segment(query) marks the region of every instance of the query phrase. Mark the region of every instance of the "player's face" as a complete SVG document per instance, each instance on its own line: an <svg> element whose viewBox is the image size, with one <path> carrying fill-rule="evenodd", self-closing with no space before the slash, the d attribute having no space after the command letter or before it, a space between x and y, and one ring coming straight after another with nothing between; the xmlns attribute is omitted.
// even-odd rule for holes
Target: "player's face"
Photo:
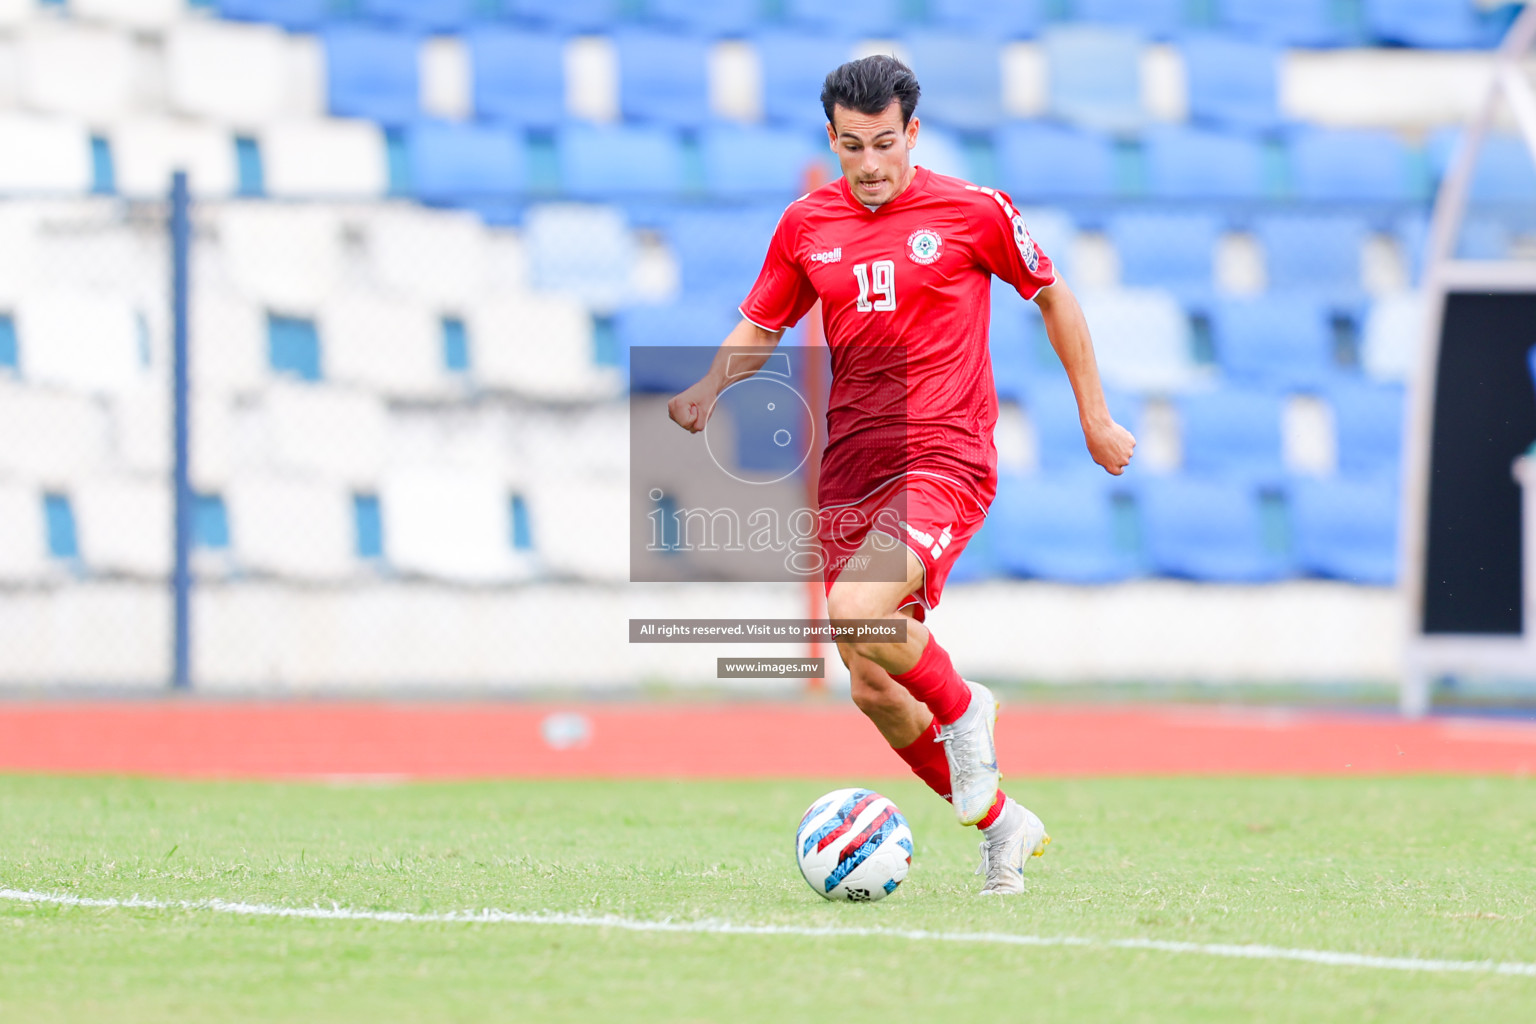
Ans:
<svg viewBox="0 0 1536 1024"><path fill-rule="evenodd" d="M878 206L893 200L910 183L914 170L911 160L911 150L916 142L919 124L916 117L903 126L900 102L894 101L880 114L865 114L839 105L835 107L833 123L828 125L829 140L840 162L842 171L855 197L867 206Z"/></svg>

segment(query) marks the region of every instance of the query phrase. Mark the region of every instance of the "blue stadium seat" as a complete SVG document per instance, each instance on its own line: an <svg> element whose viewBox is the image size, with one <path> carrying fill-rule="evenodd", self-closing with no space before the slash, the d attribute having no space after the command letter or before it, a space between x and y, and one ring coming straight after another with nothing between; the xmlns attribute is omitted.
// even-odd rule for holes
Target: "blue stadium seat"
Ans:
<svg viewBox="0 0 1536 1024"><path fill-rule="evenodd" d="M1195 475L1255 481L1273 481L1283 477L1282 450L1282 403L1277 394L1262 390L1230 386L1215 391L1181 396L1177 400L1185 471Z"/></svg>
<svg viewBox="0 0 1536 1024"><path fill-rule="evenodd" d="M1001 41L1035 37L1045 24L1047 0L1011 0L1003 5L990 0L928 0L929 17L932 23L943 28Z"/></svg>
<svg viewBox="0 0 1536 1024"><path fill-rule="evenodd" d="M782 124L823 128L828 123L819 99L826 75L833 69L850 59L853 43L845 37L796 31L772 30L758 33L754 38L762 69L762 99L765 119Z"/></svg>
<svg viewBox="0 0 1536 1024"><path fill-rule="evenodd" d="M1053 377L1037 377L1028 388L1025 400L1036 441L1039 467L1045 472L1060 475L1079 473L1095 478L1106 475L1092 459L1087 448L1074 393L1063 372ZM1138 420L1139 404L1133 397L1115 389L1106 389L1105 396L1112 414L1120 424L1130 426Z"/></svg>
<svg viewBox="0 0 1536 1024"><path fill-rule="evenodd" d="M829 3L824 0L781 0L784 15L788 21L815 32L826 32L841 36L884 37L896 34L901 26L902 0L872 0L857 4Z"/></svg>
<svg viewBox="0 0 1536 1024"><path fill-rule="evenodd" d="M1398 470L1404 430L1405 394L1401 385L1340 380L1326 392L1333 411L1339 472L1356 476L1383 475L1395 478Z"/></svg>
<svg viewBox="0 0 1536 1024"><path fill-rule="evenodd" d="M1037 246L1051 261L1058 274L1068 280L1071 276L1071 251L1075 245L1078 233L1076 223L1068 213L1058 208L1042 206L1026 206L1015 202L1025 220L1027 227ZM1011 289L994 281L994 290L1002 288L1016 296Z"/></svg>
<svg viewBox="0 0 1536 1024"><path fill-rule="evenodd" d="M648 19L687 31L714 36L736 36L748 34L758 23L762 13L762 3L758 0L710 0L706 4L695 0L647 0L646 11Z"/></svg>
<svg viewBox="0 0 1536 1024"><path fill-rule="evenodd" d="M998 493L988 517L992 535L990 539L999 567L1012 574L1081 584L1102 583L1126 579L1138 573L1135 557L1117 542L1116 524L1108 486L1097 479L1083 476L1061 478L1005 475L998 480Z"/></svg>
<svg viewBox="0 0 1536 1024"><path fill-rule="evenodd" d="M423 32L454 33L462 30L481 14L480 0L353 0L355 13L377 24Z"/></svg>
<svg viewBox="0 0 1536 1024"><path fill-rule="evenodd" d="M323 34L330 114L342 117L358 117L397 127L417 118L419 97L418 52L419 37L413 33L359 26L338 26Z"/></svg>
<svg viewBox="0 0 1536 1024"><path fill-rule="evenodd" d="M1497 21L1480 18L1472 0L1364 0L1365 21L1372 34L1382 42L1413 47L1466 49L1490 46L1498 42L1499 26Z"/></svg>
<svg viewBox="0 0 1536 1024"><path fill-rule="evenodd" d="M912 34L906 40L912 66L923 86L919 112L924 121L963 130L988 130L1001 119L1001 67L999 50L995 41L971 35L930 31Z"/></svg>
<svg viewBox="0 0 1536 1024"><path fill-rule="evenodd" d="M464 37L471 62L473 105L477 117L517 125L552 128L560 124L565 116L565 83L561 37L554 33L526 31L500 27L486 27L473 30Z"/></svg>
<svg viewBox="0 0 1536 1024"><path fill-rule="evenodd" d="M1153 198L1239 200L1264 198L1266 190L1264 155L1261 144L1252 137L1185 126L1156 126L1143 134L1147 194Z"/></svg>
<svg viewBox="0 0 1536 1024"><path fill-rule="evenodd" d="M249 21L275 24L294 32L313 32L327 22L331 15L331 0L218 0L217 9L220 17L232 20Z"/></svg>
<svg viewBox="0 0 1536 1024"><path fill-rule="evenodd" d="M1210 316L1217 362L1231 379L1244 384L1288 390L1311 390L1323 385L1336 374L1330 311L1322 304L1304 295L1273 293L1258 296L1222 299L1216 303Z"/></svg>
<svg viewBox="0 0 1536 1024"><path fill-rule="evenodd" d="M622 208L606 204L550 203L536 205L528 210L522 224L529 269L529 282L536 290L558 292L577 297L588 305L609 310L627 299L636 258L636 244Z"/></svg>
<svg viewBox="0 0 1536 1024"><path fill-rule="evenodd" d="M943 128L932 126L923 119L916 147L912 154L914 163L939 174L970 180L974 177L971 158L962 139L954 133ZM837 165L835 155L827 152L823 139L822 149L835 175Z"/></svg>
<svg viewBox="0 0 1536 1024"><path fill-rule="evenodd" d="M411 190L416 197L429 204L471 206L515 198L526 186L526 167L521 139L509 130L480 125L428 122L415 125L409 132L408 142L411 159Z"/></svg>
<svg viewBox="0 0 1536 1024"><path fill-rule="evenodd" d="M1144 119L1141 103L1140 61L1144 38L1134 30L1094 25L1066 25L1049 28L1041 36L1049 70L1050 108L1052 116L1090 128L1108 131L1124 131L1139 127Z"/></svg>
<svg viewBox="0 0 1536 1024"><path fill-rule="evenodd" d="M1295 560L1298 568L1309 573L1363 584L1392 585L1397 578L1399 502L1396 482L1389 478L1354 480L1341 477L1323 480L1299 479L1291 485L1289 494Z"/></svg>
<svg viewBox="0 0 1536 1024"><path fill-rule="evenodd" d="M1288 556L1267 541L1264 519L1258 497L1249 483L1227 479L1201 479L1174 477L1143 480L1138 493L1145 549L1152 568L1162 574L1212 582L1269 582L1285 577L1291 571Z"/></svg>
<svg viewBox="0 0 1536 1024"><path fill-rule="evenodd" d="M1134 286L1151 286L1194 290L1212 288L1215 249L1219 234L1219 223L1214 215L1198 213L1128 212L1112 215L1107 222L1106 232L1119 254L1122 284Z"/></svg>
<svg viewBox="0 0 1536 1024"><path fill-rule="evenodd" d="M501 0L503 13L518 20L564 31L610 32L624 7L623 0Z"/></svg>
<svg viewBox="0 0 1536 1024"><path fill-rule="evenodd" d="M1217 0L1217 21L1223 29L1246 38L1254 38L1279 44L1309 47L1326 47L1347 45L1355 41L1358 33L1339 16L1340 5L1332 0Z"/></svg>
<svg viewBox="0 0 1536 1024"><path fill-rule="evenodd" d="M629 368L631 391L674 394L697 381L709 367L714 351L741 319L736 311L716 301L681 301L667 306L636 306L614 317L615 338L624 354L624 361Z"/></svg>
<svg viewBox="0 0 1536 1024"><path fill-rule="evenodd" d="M641 28L626 28L613 33L612 39L618 55L621 111L626 119L681 126L694 126L709 120L708 83L708 42L702 38Z"/></svg>
<svg viewBox="0 0 1536 1024"><path fill-rule="evenodd" d="M1000 398L1023 401L1031 386L1054 375L1061 376L1062 372L1054 357L1047 363L1042 356L1049 342L1045 339L1043 323L1036 309L1024 301L1004 283L995 280L991 294L991 314L989 343L995 386Z"/></svg>
<svg viewBox="0 0 1536 1024"><path fill-rule="evenodd" d="M720 124L705 129L699 134L706 192L714 196L733 199L779 199L786 202L805 192L807 171L812 165L830 161L823 136L820 140L810 129L785 129L750 125Z"/></svg>
<svg viewBox="0 0 1536 1024"><path fill-rule="evenodd" d="M950 584L962 584L987 581L1003 574L998 562L992 537L996 531L990 514L977 533L973 535L952 566L946 582Z"/></svg>
<svg viewBox="0 0 1536 1024"><path fill-rule="evenodd" d="M1485 137L1474 165L1471 198L1475 201L1506 202L1531 202L1536 199L1536 166L1522 138L1517 135L1494 133ZM1439 131L1431 137L1428 148L1432 170L1437 182L1443 179L1453 163L1463 136L1458 130Z"/></svg>
<svg viewBox="0 0 1536 1024"><path fill-rule="evenodd" d="M1307 127L1297 129L1292 135L1289 145L1293 189L1298 198L1313 200L1367 201L1410 201L1422 198L1420 185L1415 182L1410 150L1398 137L1390 132Z"/></svg>
<svg viewBox="0 0 1536 1024"><path fill-rule="evenodd" d="M770 241L784 207L778 204L762 204L742 207L699 207L680 209L669 216L665 225L667 239L680 265L684 293L716 298L727 308L734 309L746 296L761 269Z"/></svg>
<svg viewBox="0 0 1536 1024"><path fill-rule="evenodd" d="M1183 0L1074 0L1073 11L1075 18L1088 22L1132 27L1158 38L1167 38L1176 34L1186 26L1186 13L1190 5Z"/></svg>
<svg viewBox="0 0 1536 1024"><path fill-rule="evenodd" d="M1107 137L1062 126L1030 122L1003 125L995 134L999 179L1018 203L1063 198L1099 198L1113 196L1116 190L1113 146Z"/></svg>
<svg viewBox="0 0 1536 1024"><path fill-rule="evenodd" d="M1271 43L1247 40L1224 34L1196 34L1183 39L1181 46L1187 75L1190 117L1197 121L1227 126L1260 129L1273 127L1279 122L1278 90L1281 50Z"/></svg>
<svg viewBox="0 0 1536 1024"><path fill-rule="evenodd" d="M600 126L572 123L559 133L558 141L562 178L566 191L574 197L598 199L673 196L682 190L685 178L682 152L677 138L671 129L633 125Z"/></svg>
<svg viewBox="0 0 1536 1024"><path fill-rule="evenodd" d="M1368 233L1366 223L1357 217L1338 215L1275 215L1257 218L1253 230L1265 251L1268 282L1271 289L1308 288L1355 291L1360 288L1362 249Z"/></svg>

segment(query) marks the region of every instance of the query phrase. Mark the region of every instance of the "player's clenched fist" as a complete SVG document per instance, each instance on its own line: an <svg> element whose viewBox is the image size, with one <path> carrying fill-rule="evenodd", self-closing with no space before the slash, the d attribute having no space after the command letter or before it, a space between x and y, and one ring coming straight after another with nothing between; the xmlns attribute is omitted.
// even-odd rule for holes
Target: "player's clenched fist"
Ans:
<svg viewBox="0 0 1536 1024"><path fill-rule="evenodd" d="M704 430L717 393L709 380L702 380L669 400L668 409L670 418L684 428L695 433Z"/></svg>
<svg viewBox="0 0 1536 1024"><path fill-rule="evenodd" d="M1136 443L1132 434L1113 420L1108 420L1104 423L1085 426L1085 439L1093 460L1111 474L1121 475L1131 459Z"/></svg>

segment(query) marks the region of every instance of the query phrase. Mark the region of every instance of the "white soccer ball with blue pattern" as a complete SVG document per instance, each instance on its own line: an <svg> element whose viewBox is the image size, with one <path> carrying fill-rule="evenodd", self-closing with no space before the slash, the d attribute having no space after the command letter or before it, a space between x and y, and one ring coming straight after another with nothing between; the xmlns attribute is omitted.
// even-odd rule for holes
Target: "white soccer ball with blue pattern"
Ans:
<svg viewBox="0 0 1536 1024"><path fill-rule="evenodd" d="M803 875L813 890L830 901L875 902L894 892L908 874L913 850L913 837L907 822L892 801L870 790L853 788L834 791L816 800L802 818L796 836L796 856Z"/></svg>

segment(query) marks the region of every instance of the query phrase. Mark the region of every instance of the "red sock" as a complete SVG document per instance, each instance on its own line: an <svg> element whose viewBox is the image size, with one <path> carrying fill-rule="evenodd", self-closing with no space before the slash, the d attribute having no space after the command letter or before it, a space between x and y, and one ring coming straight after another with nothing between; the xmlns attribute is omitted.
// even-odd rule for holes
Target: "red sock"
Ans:
<svg viewBox="0 0 1536 1024"><path fill-rule="evenodd" d="M947 759L941 744L937 742L938 722L933 720L915 742L894 750L921 780L945 800L951 800L951 784ZM988 812L978 824L977 828L985 828L993 824L1002 813L1007 796L999 789L997 797Z"/></svg>
<svg viewBox="0 0 1536 1024"><path fill-rule="evenodd" d="M891 675L918 700L926 705L941 725L950 725L964 713L970 703L970 688L953 668L950 658L931 634L916 664L906 673Z"/></svg>

